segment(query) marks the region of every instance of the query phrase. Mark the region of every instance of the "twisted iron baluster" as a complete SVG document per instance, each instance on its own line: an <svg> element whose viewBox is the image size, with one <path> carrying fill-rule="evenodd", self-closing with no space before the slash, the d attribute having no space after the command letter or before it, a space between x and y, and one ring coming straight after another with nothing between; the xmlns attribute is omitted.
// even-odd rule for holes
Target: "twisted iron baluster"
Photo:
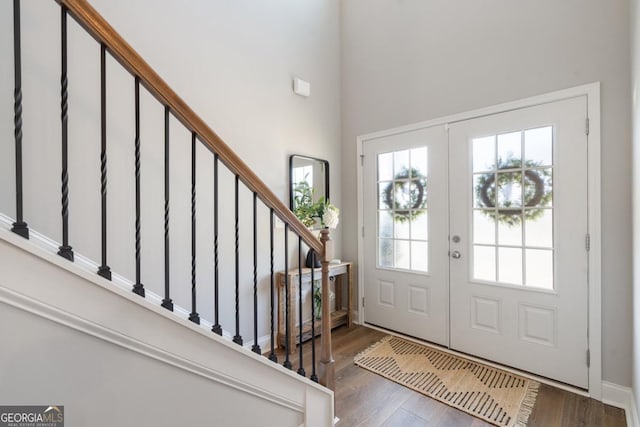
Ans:
<svg viewBox="0 0 640 427"><path fill-rule="evenodd" d="M135 210L135 259L136 281L133 287L132 291L137 294L143 297L145 296L145 291L144 286L141 282L141 222L140 215L141 205L140 201L141 197L140 192L141 160L140 111L140 80L138 76L135 77L135 137L134 146L135 168L135 201L136 205Z"/></svg>
<svg viewBox="0 0 640 427"><path fill-rule="evenodd" d="M68 88L67 65L67 10L63 5L61 8L61 102L61 132L62 154L61 189L62 195L61 199L62 211L61 209L62 221L62 244L59 248L58 254L63 257L71 261L74 261L74 253L68 241L69 227L69 211L68 207L69 203L69 196L68 156Z"/></svg>
<svg viewBox="0 0 640 427"><path fill-rule="evenodd" d="M22 125L22 105L21 46L20 5L19 0L14 0L13 5L14 45L14 78L15 82L14 89L14 127L15 149L16 196L16 220L12 225L12 231L17 234L27 239L29 238L29 231L27 223L23 219L23 198L22 141L23 136Z"/></svg>

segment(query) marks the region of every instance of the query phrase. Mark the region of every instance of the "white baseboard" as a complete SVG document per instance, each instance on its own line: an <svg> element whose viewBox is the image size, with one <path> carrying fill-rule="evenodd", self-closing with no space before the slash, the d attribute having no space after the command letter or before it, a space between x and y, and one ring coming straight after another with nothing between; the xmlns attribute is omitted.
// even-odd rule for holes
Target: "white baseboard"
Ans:
<svg viewBox="0 0 640 427"><path fill-rule="evenodd" d="M638 408L636 404L635 398L635 394L632 392L630 408L628 412L626 412L627 423L628 427L640 427L640 417L638 412Z"/></svg>
<svg viewBox="0 0 640 427"><path fill-rule="evenodd" d="M640 418L638 413L638 409L636 404L633 390L631 388L622 386L610 382L602 381L602 402L606 404L620 408L624 410L628 427L640 427Z"/></svg>

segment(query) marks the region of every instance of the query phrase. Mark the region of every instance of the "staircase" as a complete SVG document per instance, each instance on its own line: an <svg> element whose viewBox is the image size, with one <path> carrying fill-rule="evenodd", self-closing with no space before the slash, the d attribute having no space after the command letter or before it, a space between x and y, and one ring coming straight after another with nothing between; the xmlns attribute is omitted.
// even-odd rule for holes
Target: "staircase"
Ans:
<svg viewBox="0 0 640 427"><path fill-rule="evenodd" d="M70 425L262 425L325 426L333 424L333 363L330 334L323 334L316 361L316 339L312 340L312 367L307 373L302 356L302 341L294 348L286 347L284 360L278 360L275 350L276 300L275 271L302 268L307 248L314 250L323 265L317 273L322 285L322 330L330 330L329 271L331 244L328 228L317 239L243 161L242 161L85 0L40 1L36 10L56 8L57 51L26 51L21 42L29 31L42 31L36 18L23 27L20 0L13 0L13 59L14 80L13 141L4 147L0 217L0 330L7 349L0 358L4 373L0 373L0 402L21 404L65 404ZM313 301L300 280L297 295L285 295L286 304L296 304L298 325L313 315ZM23 84L23 60L27 55L35 69L35 88ZM56 91L58 115L32 114L25 120L23 110L43 112ZM23 106L23 92L42 91L42 106ZM299 366L293 366L289 356L299 350ZM56 381L45 385L38 381L51 375ZM94 418L109 408L112 418ZM56 88L48 84L57 73ZM9 186L15 198L7 199Z"/></svg>

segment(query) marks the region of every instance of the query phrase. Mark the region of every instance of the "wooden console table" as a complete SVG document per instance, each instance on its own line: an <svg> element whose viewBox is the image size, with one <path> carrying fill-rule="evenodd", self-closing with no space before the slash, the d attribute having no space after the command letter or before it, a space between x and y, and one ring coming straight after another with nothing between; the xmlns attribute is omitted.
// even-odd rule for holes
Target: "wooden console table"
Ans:
<svg viewBox="0 0 640 427"><path fill-rule="evenodd" d="M288 275L289 291L289 313L288 317L290 334L289 349L294 349L299 342L300 330L295 324L297 320L296 311L298 297L299 275L300 271L297 267L286 273L282 271L278 272L276 276L278 292L278 327L277 342L280 347L285 347L286 340L285 319L285 280ZM335 287L335 304L336 310L331 313L331 329L346 324L349 328L352 324L351 303L353 296L352 262L342 262L329 265L329 279L334 279ZM311 286L311 268L302 268L302 280L303 286ZM311 319L302 325L303 342L311 338ZM321 321L315 318L312 312L312 318L315 322L315 334L319 335L321 331ZM321 280L321 268L315 268L314 273L314 280ZM343 295L345 280L347 287L347 295L346 308L343 304ZM313 290L310 297L313 298Z"/></svg>

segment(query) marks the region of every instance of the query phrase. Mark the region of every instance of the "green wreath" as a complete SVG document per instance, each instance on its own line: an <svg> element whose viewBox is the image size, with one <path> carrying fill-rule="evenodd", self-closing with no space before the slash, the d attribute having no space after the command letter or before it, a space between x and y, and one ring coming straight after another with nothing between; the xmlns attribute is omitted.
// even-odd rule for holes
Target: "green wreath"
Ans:
<svg viewBox="0 0 640 427"><path fill-rule="evenodd" d="M394 176L394 180L388 183L382 193L383 202L388 209L392 210L393 217L396 222L404 223L423 214L425 210L420 210L426 206L427 197L426 190L426 185L427 181L426 176L421 173L415 168L407 168L405 167ZM403 203L399 202L396 196L397 191L404 192L406 185L409 185L409 200Z"/></svg>
<svg viewBox="0 0 640 427"><path fill-rule="evenodd" d="M524 162L524 170L522 170L522 159L510 158L505 161L499 160L493 169L498 170L517 169L512 173L505 173L497 174L497 185L494 185L496 180L496 173L491 172L480 175L475 188L475 194L481 208L489 208L482 211L486 216L506 225L511 226L520 224L524 220L536 220L544 214L543 209L528 209L523 212L520 206L512 206L512 201L507 200L502 207L495 210L496 188L511 183L522 183L522 176L524 172L523 198L525 207L547 206L552 198L552 189L546 190L547 187L551 188L551 173L549 169L531 169L539 167L540 163L529 161Z"/></svg>

